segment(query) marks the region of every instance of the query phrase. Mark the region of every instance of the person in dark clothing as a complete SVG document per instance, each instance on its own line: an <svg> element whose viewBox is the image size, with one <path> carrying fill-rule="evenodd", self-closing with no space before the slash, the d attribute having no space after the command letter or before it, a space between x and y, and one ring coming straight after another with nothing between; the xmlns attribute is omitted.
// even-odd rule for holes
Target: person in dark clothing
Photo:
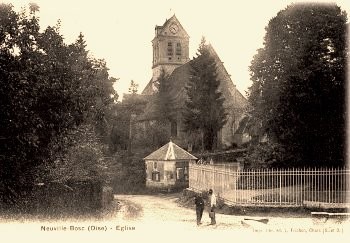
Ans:
<svg viewBox="0 0 350 243"><path fill-rule="evenodd" d="M196 195L195 199L196 211L197 221L197 225L200 225L201 223L201 221L204 209L204 201L202 196L200 192L199 194Z"/></svg>

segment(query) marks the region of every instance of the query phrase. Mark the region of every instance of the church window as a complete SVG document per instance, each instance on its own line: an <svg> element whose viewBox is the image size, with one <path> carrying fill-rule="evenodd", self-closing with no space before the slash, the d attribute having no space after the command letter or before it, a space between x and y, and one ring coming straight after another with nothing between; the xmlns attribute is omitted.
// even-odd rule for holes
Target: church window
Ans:
<svg viewBox="0 0 350 243"><path fill-rule="evenodd" d="M181 56L181 43L177 43L176 48L176 55Z"/></svg>
<svg viewBox="0 0 350 243"><path fill-rule="evenodd" d="M168 45L167 50L168 56L173 56L173 47L172 42L168 42Z"/></svg>

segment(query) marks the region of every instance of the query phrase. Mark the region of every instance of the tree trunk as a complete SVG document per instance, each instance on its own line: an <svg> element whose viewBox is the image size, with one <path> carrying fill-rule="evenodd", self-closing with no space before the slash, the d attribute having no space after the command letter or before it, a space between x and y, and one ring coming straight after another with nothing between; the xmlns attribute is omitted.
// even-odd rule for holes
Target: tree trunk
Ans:
<svg viewBox="0 0 350 243"><path fill-rule="evenodd" d="M205 148L204 147L204 133L205 132L201 131L201 151L203 152Z"/></svg>
<svg viewBox="0 0 350 243"><path fill-rule="evenodd" d="M212 151L213 147L214 139L215 138L214 133L212 129L209 129L204 132L204 147L206 151Z"/></svg>

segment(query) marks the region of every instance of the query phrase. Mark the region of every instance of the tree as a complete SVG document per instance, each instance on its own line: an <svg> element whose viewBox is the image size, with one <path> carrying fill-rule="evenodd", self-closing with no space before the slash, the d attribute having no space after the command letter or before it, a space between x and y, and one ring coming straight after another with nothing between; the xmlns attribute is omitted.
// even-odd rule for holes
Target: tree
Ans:
<svg viewBox="0 0 350 243"><path fill-rule="evenodd" d="M17 14L11 5L0 4L0 79L2 84L0 88L0 113L2 116L0 123L1 144L0 151L0 193L1 195L0 200L8 204L16 204L16 198L20 197L20 192L28 189L35 177L34 168L39 163L39 159L46 152L45 148L40 148L43 136L41 135L44 123L43 120L35 110L37 102L36 98L42 90L42 86L45 81L41 79L37 72L41 73L43 68L40 61L41 55L35 42L39 37L38 29L39 31L38 20L33 10L28 17L24 12Z"/></svg>
<svg viewBox="0 0 350 243"><path fill-rule="evenodd" d="M157 121L158 122L162 124L170 123L176 121L176 114L175 99L172 97L171 92L171 86L169 78L166 74L164 70L161 70L161 74L156 82L157 93L156 91L154 99L155 107L155 113L154 117L156 117Z"/></svg>
<svg viewBox="0 0 350 243"><path fill-rule="evenodd" d="M227 115L223 106L224 100L222 94L219 90L220 80L217 75L217 71L215 58L211 55L209 46L205 44L205 40L203 37L196 56L190 63L191 67L190 78L186 87L186 93L188 98L185 102L185 108L183 114L184 129L188 132L199 131L202 133L203 144L205 150L212 150L216 140L218 131L221 129L226 122Z"/></svg>
<svg viewBox="0 0 350 243"><path fill-rule="evenodd" d="M80 181L87 180L108 182L111 178L107 174L108 164L103 155L103 144L98 139L92 125L90 124L85 124L80 126L76 129L67 131L54 138L51 145L55 145L65 139L65 146L56 152L53 148L52 158L47 163L43 163L41 170L46 172L40 177L45 182L50 182L52 181L64 184L70 181L78 180Z"/></svg>
<svg viewBox="0 0 350 243"><path fill-rule="evenodd" d="M270 140L282 147L289 159L287 164L300 166L307 165L330 166L344 165L345 133L345 73L347 60L346 33L346 14L335 4L316 4L293 4L278 13L276 17L271 19L266 29L263 48L259 49L250 66L252 85L249 89L249 99L252 109L250 113L254 125L260 128L261 134L267 134Z"/></svg>
<svg viewBox="0 0 350 243"><path fill-rule="evenodd" d="M138 88L139 84L138 84L132 80L131 80L129 88L129 93L134 94L136 94L138 92Z"/></svg>
<svg viewBox="0 0 350 243"><path fill-rule="evenodd" d="M0 113L2 117L0 121L0 137L2 141L0 149L0 201L17 205L22 202L21 195L27 195L32 186L46 176L46 170L39 170L53 164L57 157L70 145L67 141L70 135L81 126L88 124L93 125L93 131L103 115L108 104L113 102L116 95L112 86L114 79L108 76L107 69L104 63L88 57L88 53L85 49L85 42L81 34L76 42L71 45L65 44L59 32L59 23L53 27L47 27L44 31L40 32L39 18L35 15L39 7L31 5L29 15L24 9L19 15L14 11L11 5L0 4L0 79L2 84L0 88Z"/></svg>

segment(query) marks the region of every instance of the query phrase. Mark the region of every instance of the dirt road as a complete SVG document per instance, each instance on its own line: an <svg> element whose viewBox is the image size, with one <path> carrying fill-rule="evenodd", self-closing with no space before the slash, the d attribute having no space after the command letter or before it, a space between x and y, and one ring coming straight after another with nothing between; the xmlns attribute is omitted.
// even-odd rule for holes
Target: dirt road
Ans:
<svg viewBox="0 0 350 243"><path fill-rule="evenodd" d="M11 224L0 224L1 242L50 242L54 243L71 242L97 243L141 242L160 242L165 243L198 242L202 243L206 242L215 243L234 242L245 243L256 242L260 243L265 242L291 242L295 243L308 241L320 243L325 242L347 242L350 235L349 221L345 222L334 219L325 220L324 218L317 220L311 218L291 218L287 215L283 217L263 217L269 220L266 224L251 220L245 220L246 218L253 219L261 219L261 217L238 216L217 214L217 226L209 226L208 212L204 212L201 226L196 225L195 209L181 207L176 201L179 195L175 194L166 194L164 195L115 195L115 202L119 201L119 206L111 211L110 217L94 221L88 220L69 220L41 222L26 222Z"/></svg>
<svg viewBox="0 0 350 243"><path fill-rule="evenodd" d="M144 224L163 225L163 227L176 227L180 229L214 229L212 228L221 229L227 228L234 229L240 229L244 228L241 223L242 217L237 217L222 215L218 215L217 218L218 224L215 226L209 226L210 220L207 211L203 213L202 225L198 227L196 224L196 217L194 209L191 209L179 206L175 201L178 199L176 194L171 195L158 195L154 196L144 195L119 195L115 197L120 203L121 209L118 218L124 221L132 221Z"/></svg>
<svg viewBox="0 0 350 243"><path fill-rule="evenodd" d="M210 220L207 212L204 212L201 226L196 226L196 219L195 210L179 206L176 202L178 194L166 194L164 195L116 195L115 197L120 203L120 212L116 219L126 224L130 223L137 224L139 227L148 229L154 227L159 231L172 233L175 232L215 232L228 233L255 234L280 234L315 235L343 235L349 233L348 221L344 223L338 219L326 219L301 218L263 217L268 219L267 224L256 221L263 218L257 217L238 216L217 214L217 226L209 226Z"/></svg>

